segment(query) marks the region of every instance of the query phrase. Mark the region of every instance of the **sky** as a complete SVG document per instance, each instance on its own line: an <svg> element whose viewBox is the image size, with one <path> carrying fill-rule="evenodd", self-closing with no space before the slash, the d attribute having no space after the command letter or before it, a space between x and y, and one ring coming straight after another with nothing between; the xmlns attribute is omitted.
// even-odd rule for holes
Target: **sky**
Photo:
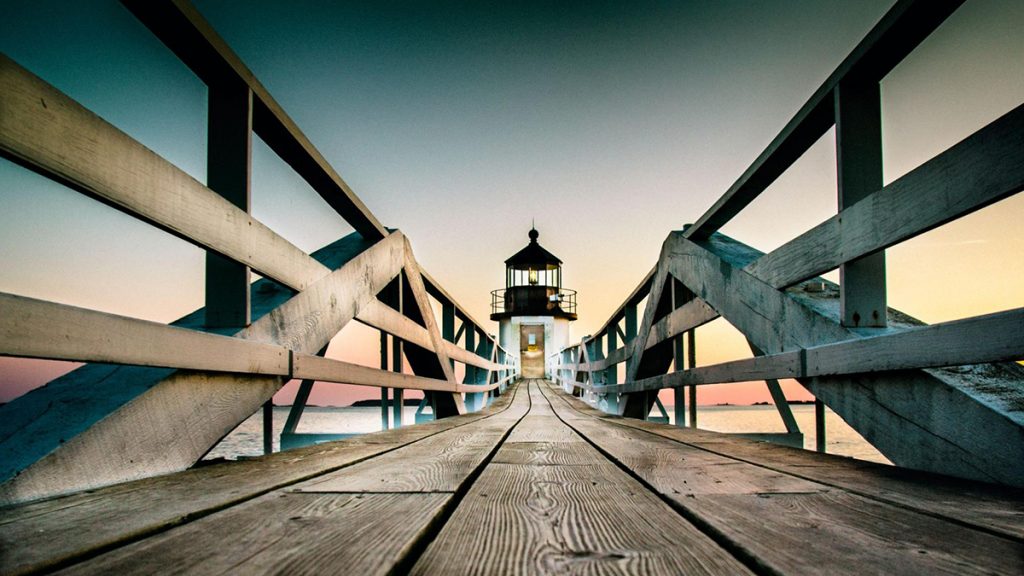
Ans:
<svg viewBox="0 0 1024 576"><path fill-rule="evenodd" d="M573 339L595 332L651 268L668 233L696 220L733 183L891 5L890 0L694 2L233 2L205 0L195 4L379 220L409 236L417 259L489 332L489 292L504 285L503 260L526 244L531 222L536 222L541 244L564 261L564 286L579 291ZM203 305L203 251L0 158L0 290L167 323ZM206 182L206 87L121 5L111 1L55 2L0 2L0 51L198 179ZM882 81L884 180L889 183L1024 101L1024 4L1016 0L971 0ZM931 323L1019 307L1024 289L1024 198L1017 196L888 250L889 305ZM836 213L834 132L830 131L722 232L767 252ZM301 248L311 252L352 229L256 137L253 150L253 215ZM10 399L72 367L68 363L0 358L0 402ZM742 337L722 319L698 330L698 366L750 356ZM331 344L332 357L368 364L378 361L376 332L352 322ZM770 400L763 383L700 388L701 404ZM344 404L377 391L321 384L311 402ZM790 398L811 398L797 383L784 385ZM274 398L289 403L294 385Z"/></svg>

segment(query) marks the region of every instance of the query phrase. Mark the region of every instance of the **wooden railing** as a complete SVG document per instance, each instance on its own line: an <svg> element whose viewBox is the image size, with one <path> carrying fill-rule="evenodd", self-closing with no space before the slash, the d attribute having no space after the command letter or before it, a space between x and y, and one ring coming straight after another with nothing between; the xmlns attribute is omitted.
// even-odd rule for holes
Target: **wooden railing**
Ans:
<svg viewBox="0 0 1024 576"><path fill-rule="evenodd" d="M486 397L500 392L518 374L517 357L508 353L435 281L420 269L408 238L382 226L239 59L189 3L127 0L124 4L209 86L208 186L201 183L8 58L0 54L0 152L6 158L207 250L206 308L167 325L10 294L0 294L0 355L97 363L79 369L4 406L0 442L0 502L12 502L178 470L190 466L291 379L303 380L288 427L292 433L314 381L391 388L400 408L403 390L424 390L437 418L483 407ZM251 139L255 132L355 229L354 233L310 255L251 216L249 202ZM323 357L329 341L354 319L381 332L381 370ZM458 381L454 363L465 364L465 377ZM401 374L404 355L415 374ZM432 300L440 304L441 319L435 318ZM265 277L250 284L250 270Z"/></svg>
<svg viewBox="0 0 1024 576"><path fill-rule="evenodd" d="M1024 395L1024 371L1015 361L1024 358L1024 308L928 326L887 307L884 250L1019 192L1024 188L1024 106L1020 106L888 185L882 185L880 80L956 9L960 2L899 2L852 52L730 189L695 223L669 235L654 268L596 334L550 357L548 370L568 389L593 393L604 408L628 416L647 418L659 389L674 388L677 425L683 425L688 397L691 425L695 425L695 386L765 380L790 434L800 433L777 380L795 377L896 464L1015 485L1024 485L1024 425L1019 408ZM766 255L716 232L751 202L833 125L836 129L840 212ZM721 316L748 339L755 358L695 367L695 329ZM817 275L840 268L841 286L824 280ZM618 365L625 363L625 379L619 382ZM824 426L819 422L819 447Z"/></svg>

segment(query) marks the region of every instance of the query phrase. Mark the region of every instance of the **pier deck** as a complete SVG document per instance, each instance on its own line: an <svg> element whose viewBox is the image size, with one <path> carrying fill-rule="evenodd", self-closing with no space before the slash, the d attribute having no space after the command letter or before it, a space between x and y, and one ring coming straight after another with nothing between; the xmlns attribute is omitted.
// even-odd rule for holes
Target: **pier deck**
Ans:
<svg viewBox="0 0 1024 576"><path fill-rule="evenodd" d="M897 573L1020 574L1024 563L1024 492L761 443L719 434L608 416L536 379L517 385L485 411L236 463L219 464L0 510L0 573L17 574L65 569L68 573L444 573L703 573L726 574Z"/></svg>

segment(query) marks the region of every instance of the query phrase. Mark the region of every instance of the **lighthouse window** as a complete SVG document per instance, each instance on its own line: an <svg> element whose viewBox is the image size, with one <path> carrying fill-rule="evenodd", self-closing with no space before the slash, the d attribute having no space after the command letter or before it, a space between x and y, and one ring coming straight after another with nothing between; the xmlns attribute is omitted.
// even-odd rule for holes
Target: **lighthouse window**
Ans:
<svg viewBox="0 0 1024 576"><path fill-rule="evenodd" d="M529 334L528 337L528 345L531 346L535 346L536 344L536 334Z"/></svg>

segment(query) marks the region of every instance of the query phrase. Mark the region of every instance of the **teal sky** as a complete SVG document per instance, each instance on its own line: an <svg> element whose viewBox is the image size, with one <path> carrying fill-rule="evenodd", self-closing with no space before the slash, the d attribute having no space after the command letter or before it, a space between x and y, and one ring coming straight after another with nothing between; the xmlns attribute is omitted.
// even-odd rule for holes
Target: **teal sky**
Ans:
<svg viewBox="0 0 1024 576"><path fill-rule="evenodd" d="M580 291L575 338L596 330L652 265L667 233L697 219L734 181L890 6L890 0L771 2L196 2L197 6L377 217L408 234L420 262L480 321L488 317L489 292L503 283L502 261L524 244L534 217L542 244L565 261L565 285ZM202 251L0 159L0 290L168 322L202 305ZM198 179L205 182L206 87L117 2L0 2L0 50ZM972 0L883 82L886 176L890 181L1024 101L1024 2ZM1018 305L1024 276L1020 263L987 263L994 242L1024 254L1019 224L1024 205L1013 198L983 212L951 233L933 232L890 256L891 302L913 314L934 322ZM831 132L724 232L767 251L836 211L834 149ZM314 249L352 230L257 139L253 156L253 214L306 251ZM1003 276L991 286L972 286L967 305L950 308L947 290L931 289L928 274L941 278L957 258L974 266L973 277ZM0 401L25 387L40 364L0 360ZM702 364L745 355L726 328L709 327ZM377 342L368 329L352 328L338 356L372 363Z"/></svg>

